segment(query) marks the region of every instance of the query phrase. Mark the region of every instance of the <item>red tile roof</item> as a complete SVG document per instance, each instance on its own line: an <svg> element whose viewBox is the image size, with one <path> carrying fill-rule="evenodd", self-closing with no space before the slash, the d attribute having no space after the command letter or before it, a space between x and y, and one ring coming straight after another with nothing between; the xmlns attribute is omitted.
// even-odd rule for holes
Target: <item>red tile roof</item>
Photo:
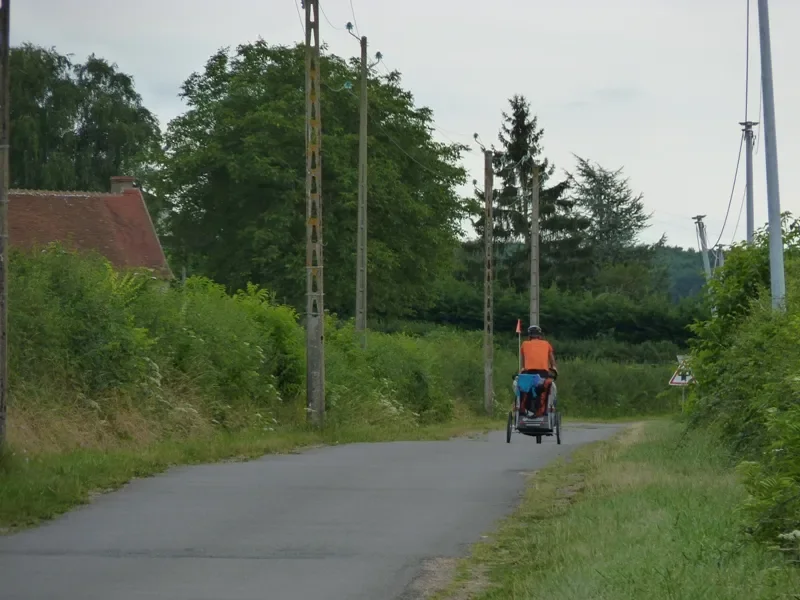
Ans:
<svg viewBox="0 0 800 600"><path fill-rule="evenodd" d="M111 179L115 193L101 193L70 191L9 190L8 218L10 243L13 247L28 249L58 241L78 251L96 251L105 257L117 268L145 267L153 270L162 277L173 277L140 190L136 188L118 189L133 180L120 177Z"/></svg>

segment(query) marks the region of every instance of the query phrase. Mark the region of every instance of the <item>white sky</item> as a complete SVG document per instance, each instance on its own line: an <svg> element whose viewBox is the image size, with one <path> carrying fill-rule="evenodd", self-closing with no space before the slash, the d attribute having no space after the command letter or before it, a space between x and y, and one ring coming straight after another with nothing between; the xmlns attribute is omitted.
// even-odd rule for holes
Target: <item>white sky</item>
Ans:
<svg viewBox="0 0 800 600"><path fill-rule="evenodd" d="M559 169L573 169L572 152L611 168L624 167L634 189L644 193L647 208L655 214L645 241L654 241L665 231L671 244L696 246L692 215L705 214L711 244L718 238L730 195L744 111L745 39L746 0L493 0L405 0L401 2L354 0L357 25L370 41L370 52L382 51L386 66L400 71L419 104L432 107L441 136L469 144L474 131L486 142L494 142L508 98L516 92L526 95L545 130L544 152ZM134 76L137 88L163 125L184 109L177 95L180 84L218 49L263 38L269 43L290 44L302 38L295 0L140 0L131 3L120 0L27 0L15 3L12 13L12 44L28 41L83 59L92 52L118 64L120 69ZM795 32L800 19L799 0L770 0L770 13L782 211L800 212L800 110L800 61L800 36ZM758 121L760 75L756 0L752 0L750 118ZM344 56L358 55L358 43L343 30L335 29L322 19L321 33L331 52ZM755 159L756 226L767 221L763 142ZM349 0L321 0L322 8L336 27L353 20ZM743 193L744 160L723 242L731 242ZM471 177L482 180L482 157L474 152L464 160ZM745 218L742 214L736 239L744 237Z"/></svg>

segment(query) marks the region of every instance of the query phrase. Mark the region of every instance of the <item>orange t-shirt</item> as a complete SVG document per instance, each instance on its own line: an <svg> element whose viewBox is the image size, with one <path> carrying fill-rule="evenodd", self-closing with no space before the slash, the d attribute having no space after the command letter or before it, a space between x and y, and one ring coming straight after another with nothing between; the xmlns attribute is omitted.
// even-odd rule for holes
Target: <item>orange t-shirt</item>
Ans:
<svg viewBox="0 0 800 600"><path fill-rule="evenodd" d="M527 340L522 344L523 362L523 370L536 370L547 371L550 367L550 355L553 351L551 344L547 341L543 339L534 339L532 340Z"/></svg>

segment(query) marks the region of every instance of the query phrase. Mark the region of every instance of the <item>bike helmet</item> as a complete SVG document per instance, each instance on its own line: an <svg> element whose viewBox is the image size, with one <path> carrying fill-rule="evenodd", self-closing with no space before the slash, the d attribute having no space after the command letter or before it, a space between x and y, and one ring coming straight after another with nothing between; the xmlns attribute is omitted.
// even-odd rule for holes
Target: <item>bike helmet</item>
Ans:
<svg viewBox="0 0 800 600"><path fill-rule="evenodd" d="M542 333L541 327L540 327L536 325L532 325L528 327L528 334L529 336L536 335L541 335Z"/></svg>

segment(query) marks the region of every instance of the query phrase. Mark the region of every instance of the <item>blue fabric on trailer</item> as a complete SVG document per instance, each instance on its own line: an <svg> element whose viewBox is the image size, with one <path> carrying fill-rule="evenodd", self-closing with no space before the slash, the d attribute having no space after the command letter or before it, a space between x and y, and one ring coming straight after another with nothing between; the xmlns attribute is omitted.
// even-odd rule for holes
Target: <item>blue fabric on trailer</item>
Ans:
<svg viewBox="0 0 800 600"><path fill-rule="evenodd" d="M520 374L518 377L518 388L521 393L530 393L530 392L543 384L545 380L540 376L536 374Z"/></svg>

